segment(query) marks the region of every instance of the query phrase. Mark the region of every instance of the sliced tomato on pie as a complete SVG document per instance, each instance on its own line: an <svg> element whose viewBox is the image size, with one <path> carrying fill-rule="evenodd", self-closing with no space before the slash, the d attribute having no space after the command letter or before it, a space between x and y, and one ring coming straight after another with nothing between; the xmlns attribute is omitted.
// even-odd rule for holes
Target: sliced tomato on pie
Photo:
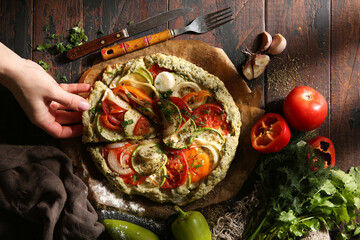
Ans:
<svg viewBox="0 0 360 240"><path fill-rule="evenodd" d="M125 110L124 112L111 114L108 115L108 119L110 123L117 126L121 126L121 122L125 121L124 120L124 118Z"/></svg>
<svg viewBox="0 0 360 240"><path fill-rule="evenodd" d="M103 124L104 124L106 128L113 130L121 130L122 128L120 124L118 126L115 122L114 124L115 121L110 121L109 119L109 115L103 113L100 115L100 119Z"/></svg>
<svg viewBox="0 0 360 240"><path fill-rule="evenodd" d="M147 70L153 75L153 79L155 79L158 74L164 71L166 71L170 72L170 70L159 66L160 65L154 64Z"/></svg>
<svg viewBox="0 0 360 240"><path fill-rule="evenodd" d="M196 182L197 182L207 176L210 172L210 159L209 155L203 152L200 152L200 148L196 146L192 146L190 147L184 151L184 154L186 158L186 160L189 166L189 172L191 180L191 183Z"/></svg>
<svg viewBox="0 0 360 240"><path fill-rule="evenodd" d="M122 178L124 182L124 183L133 185L135 186L141 184L146 180L146 176L142 176L137 174L132 174L134 175L127 176L123 176Z"/></svg>
<svg viewBox="0 0 360 240"><path fill-rule="evenodd" d="M194 109L202 105L203 104L205 104L208 98L212 97L211 93L209 91L205 90L202 90L198 92L191 92L185 95L182 99L187 105L189 107L192 109Z"/></svg>
<svg viewBox="0 0 360 240"><path fill-rule="evenodd" d="M102 109L105 114L114 114L121 113L125 111L127 110L119 106L114 102L110 100L107 98L105 98L102 102Z"/></svg>
<svg viewBox="0 0 360 240"><path fill-rule="evenodd" d="M170 97L169 100L170 101L176 105L179 109L184 120L186 120L183 122L185 122L189 119L191 115L191 111L189 107L187 105L181 98L177 97Z"/></svg>
<svg viewBox="0 0 360 240"><path fill-rule="evenodd" d="M143 116L141 117L140 117L135 126L134 131L134 135L138 136L141 135L147 135L153 133L152 125L150 121L146 118Z"/></svg>
<svg viewBox="0 0 360 240"><path fill-rule="evenodd" d="M176 188L182 185L186 182L188 175L188 165L182 152L179 152L179 154L169 154L167 155L168 159L166 166L167 170L167 174L165 182L161 188L170 189Z"/></svg>
<svg viewBox="0 0 360 240"><path fill-rule="evenodd" d="M197 126L201 128L204 127L210 127L219 130L222 134L227 135L230 131L230 126L226 121L226 114L224 110L218 105L208 103L210 104L204 104L195 109L192 113L192 116Z"/></svg>

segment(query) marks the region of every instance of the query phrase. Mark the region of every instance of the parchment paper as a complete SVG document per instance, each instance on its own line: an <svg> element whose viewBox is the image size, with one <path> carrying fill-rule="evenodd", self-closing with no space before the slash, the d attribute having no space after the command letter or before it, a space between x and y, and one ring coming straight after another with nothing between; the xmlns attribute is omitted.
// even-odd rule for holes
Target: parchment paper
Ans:
<svg viewBox="0 0 360 240"><path fill-rule="evenodd" d="M202 42L193 40L171 40L104 62L99 62L85 72L79 81L92 84L94 81L98 80L106 66L110 64L127 62L128 60L158 52L183 58L191 62L217 76L222 80L240 109L242 124L238 149L225 179L221 182L209 193L204 198L191 203L184 207L185 210L193 210L221 202L229 199L237 195L243 184L254 169L259 155L256 151L252 149L250 139L250 131L255 122L263 115L264 111L258 108L261 98L261 91L258 89L252 92L238 73L236 68L222 49L216 48ZM141 196L129 196L122 193L110 185L105 178L96 168L80 139L79 138L63 141L63 146L64 150L70 157L76 167L76 172L89 187L89 198L95 202L102 205L116 208L117 210L148 217L167 218L174 213L172 204L160 204L149 200Z"/></svg>

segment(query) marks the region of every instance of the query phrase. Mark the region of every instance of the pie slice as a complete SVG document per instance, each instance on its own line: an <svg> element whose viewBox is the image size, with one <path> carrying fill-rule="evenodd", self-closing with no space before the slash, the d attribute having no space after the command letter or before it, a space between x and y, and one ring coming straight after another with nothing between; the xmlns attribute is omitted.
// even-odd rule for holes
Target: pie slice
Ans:
<svg viewBox="0 0 360 240"><path fill-rule="evenodd" d="M85 127L83 135L83 142L111 142L120 141L126 139L143 139L154 138L156 134L156 126L146 117L140 113L129 104L118 96L116 89L111 89L101 82L97 81L94 86L92 93L89 98L91 109L83 114L83 122Z"/></svg>
<svg viewBox="0 0 360 240"><path fill-rule="evenodd" d="M110 65L105 69L102 79L96 82L89 98L92 109L83 113L84 132L83 143L98 143L89 145L88 149L94 162L98 168L113 185L125 193L141 195L159 203L170 202L179 205L183 205L205 196L217 184L224 178L235 155L241 126L240 113L231 96L220 79L197 66L183 59L162 54L155 54L135 59L123 64Z"/></svg>

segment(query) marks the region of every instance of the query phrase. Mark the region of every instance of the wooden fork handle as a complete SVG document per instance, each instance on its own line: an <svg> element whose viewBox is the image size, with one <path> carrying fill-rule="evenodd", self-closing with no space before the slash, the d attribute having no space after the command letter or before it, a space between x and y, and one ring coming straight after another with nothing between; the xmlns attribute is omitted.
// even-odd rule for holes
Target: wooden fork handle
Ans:
<svg viewBox="0 0 360 240"><path fill-rule="evenodd" d="M127 30L124 29L117 32L111 34L92 41L83 44L77 47L70 49L67 53L67 58L71 60L74 60L84 56L90 53L98 50L105 46L107 46L115 42L128 37Z"/></svg>
<svg viewBox="0 0 360 240"><path fill-rule="evenodd" d="M117 44L110 47L105 48L101 49L101 54L104 60L106 60L119 56L124 55L124 54L138 50L155 44L173 38L172 32L168 29L164 31L156 34L155 34L136 39L122 43Z"/></svg>

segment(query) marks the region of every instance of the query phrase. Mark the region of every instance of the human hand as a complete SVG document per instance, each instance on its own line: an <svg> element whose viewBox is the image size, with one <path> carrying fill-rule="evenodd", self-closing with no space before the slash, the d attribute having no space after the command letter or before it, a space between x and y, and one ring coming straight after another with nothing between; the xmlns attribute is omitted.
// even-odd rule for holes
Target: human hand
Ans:
<svg viewBox="0 0 360 240"><path fill-rule="evenodd" d="M14 64L7 64L7 71L0 71L0 75L1 81L13 94L29 118L31 122L44 130L51 135L58 138L65 138L78 136L82 133L81 112L89 109L89 103L83 98L76 93L88 92L91 86L88 84L59 84L35 62L21 58L14 53L8 53L10 57L6 60Z"/></svg>

